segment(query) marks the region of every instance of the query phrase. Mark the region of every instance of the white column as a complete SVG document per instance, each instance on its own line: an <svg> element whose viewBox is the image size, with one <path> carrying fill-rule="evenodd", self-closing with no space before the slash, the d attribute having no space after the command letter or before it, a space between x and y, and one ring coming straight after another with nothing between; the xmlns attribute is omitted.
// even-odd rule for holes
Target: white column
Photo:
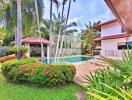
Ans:
<svg viewBox="0 0 132 100"><path fill-rule="evenodd" d="M44 47L42 43L41 47L42 45L41 50L41 57L43 60L44 56Z"/></svg>
<svg viewBox="0 0 132 100"><path fill-rule="evenodd" d="M29 43L25 43L25 45L28 49L29 47L29 49L25 55L29 58L30 56L30 44Z"/></svg>
<svg viewBox="0 0 132 100"><path fill-rule="evenodd" d="M49 49L50 45L48 43L47 48L47 62L49 65L49 59L50 61L49 54Z"/></svg>

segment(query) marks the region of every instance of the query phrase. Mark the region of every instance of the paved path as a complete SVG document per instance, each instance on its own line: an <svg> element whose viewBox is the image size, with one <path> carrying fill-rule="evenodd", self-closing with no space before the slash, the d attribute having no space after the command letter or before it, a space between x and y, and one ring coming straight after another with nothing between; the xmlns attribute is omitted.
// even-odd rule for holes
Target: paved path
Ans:
<svg viewBox="0 0 132 100"><path fill-rule="evenodd" d="M94 64L89 64L88 61L83 61L85 62L74 63L74 64L76 68L76 74L74 80L74 82L80 85L85 86L85 82L84 84L85 80L83 77L85 77L85 74L89 75L91 71L93 73L98 69L102 67L100 66L98 66Z"/></svg>

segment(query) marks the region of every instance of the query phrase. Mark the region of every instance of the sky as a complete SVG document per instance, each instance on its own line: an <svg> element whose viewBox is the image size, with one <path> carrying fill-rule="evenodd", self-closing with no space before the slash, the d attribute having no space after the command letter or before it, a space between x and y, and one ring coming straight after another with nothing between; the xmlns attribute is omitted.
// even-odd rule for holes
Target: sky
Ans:
<svg viewBox="0 0 132 100"><path fill-rule="evenodd" d="M95 22L100 21L102 22L115 18L114 16L108 7L105 3L104 0L76 0L75 4L74 2L72 2L71 9L70 13L69 22L73 21L77 22L78 26L78 28L79 30L83 28L85 27L83 26L89 22L89 21L91 22ZM48 1L50 0L43 0L46 1L45 4L45 13L44 17L47 18L49 18L49 6L50 6ZM56 8L54 6L53 10L54 8L53 12L56 12ZM65 10L67 10L68 4L67 2L66 8ZM62 0L58 0L61 2L62 2ZM66 11L65 12L66 15Z"/></svg>

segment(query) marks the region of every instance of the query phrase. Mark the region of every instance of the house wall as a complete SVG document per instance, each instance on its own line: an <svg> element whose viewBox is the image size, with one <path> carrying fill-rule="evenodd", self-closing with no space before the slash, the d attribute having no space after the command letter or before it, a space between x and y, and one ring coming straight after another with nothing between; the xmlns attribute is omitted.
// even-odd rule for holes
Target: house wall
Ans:
<svg viewBox="0 0 132 100"><path fill-rule="evenodd" d="M103 25L101 27L101 37L113 35L119 34L123 34L121 32L121 24L120 26L119 22L114 22L109 24Z"/></svg>
<svg viewBox="0 0 132 100"><path fill-rule="evenodd" d="M102 48L101 51L101 55L104 56L112 56L121 57L123 52L123 50L118 50L118 45L117 44L121 42L127 42L132 41L132 36L125 38L112 39L106 40L102 40L101 43Z"/></svg>

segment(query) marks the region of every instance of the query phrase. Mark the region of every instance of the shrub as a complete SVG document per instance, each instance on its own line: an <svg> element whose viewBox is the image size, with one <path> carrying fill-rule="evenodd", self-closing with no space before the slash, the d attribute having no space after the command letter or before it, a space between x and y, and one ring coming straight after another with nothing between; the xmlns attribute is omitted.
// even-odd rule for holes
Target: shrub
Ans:
<svg viewBox="0 0 132 100"><path fill-rule="evenodd" d="M95 72L95 74L92 74L91 72L90 76L86 75L85 79L87 80L87 87L88 91L89 91L94 88L95 89L96 89L103 92L109 93L113 92L112 91L104 87L105 86L100 83L104 83L107 84L111 86L112 85L116 85L120 87L124 85L123 84L124 79L120 74L118 71L110 69L111 68L103 68L105 69L100 69Z"/></svg>
<svg viewBox="0 0 132 100"><path fill-rule="evenodd" d="M10 50L5 52L6 57L8 55L16 54L17 50L17 47L16 46L12 46L11 48L10 46ZM24 47L26 46L22 46L18 49L22 50L23 54L25 54L28 50L30 48Z"/></svg>
<svg viewBox="0 0 132 100"><path fill-rule="evenodd" d="M87 94L91 96L92 97L94 98L90 99L90 98L87 100L132 100L132 96L131 93L130 93L127 91L117 86L115 86L113 87L103 83L101 83L103 86L112 91L111 93L102 92L102 91L96 89L92 89L92 93L91 91L88 91ZM111 94L113 93L116 95Z"/></svg>
<svg viewBox="0 0 132 100"><path fill-rule="evenodd" d="M74 66L70 64L63 63L59 64L54 64L46 65L40 62L33 59L26 59L28 58L20 60L14 60L8 61L4 63L3 62L2 70L3 74L7 79L8 80L14 82L26 82L34 84L37 84L43 86L52 86L64 84L72 81L75 75L76 71Z"/></svg>
<svg viewBox="0 0 132 100"><path fill-rule="evenodd" d="M20 60L15 59L6 61L7 62L2 63L2 71L4 76L7 77L9 72L13 69L11 68L17 67L18 67L18 68L24 64L28 64L38 62L34 59L24 58Z"/></svg>
<svg viewBox="0 0 132 100"><path fill-rule="evenodd" d="M6 51L5 53L6 57L8 55L16 54L16 51L12 50L8 50L10 51Z"/></svg>
<svg viewBox="0 0 132 100"><path fill-rule="evenodd" d="M20 49L24 55L29 49L29 48L22 45L19 49L18 51L16 46L11 47L11 50L15 52L19 51Z"/></svg>
<svg viewBox="0 0 132 100"><path fill-rule="evenodd" d="M108 70L109 69L105 70L103 69L98 71L94 74L91 74L91 76L87 76L86 80L88 81L88 87L87 93L88 93L90 97L87 99L92 100L97 100L95 99L104 100L131 100L132 98L130 92L131 94L132 78L132 50L130 50L128 49L125 53L125 50L122 59L123 60L115 60L108 58L102 57L99 59L103 61L112 69ZM129 94L129 98L128 96Z"/></svg>

